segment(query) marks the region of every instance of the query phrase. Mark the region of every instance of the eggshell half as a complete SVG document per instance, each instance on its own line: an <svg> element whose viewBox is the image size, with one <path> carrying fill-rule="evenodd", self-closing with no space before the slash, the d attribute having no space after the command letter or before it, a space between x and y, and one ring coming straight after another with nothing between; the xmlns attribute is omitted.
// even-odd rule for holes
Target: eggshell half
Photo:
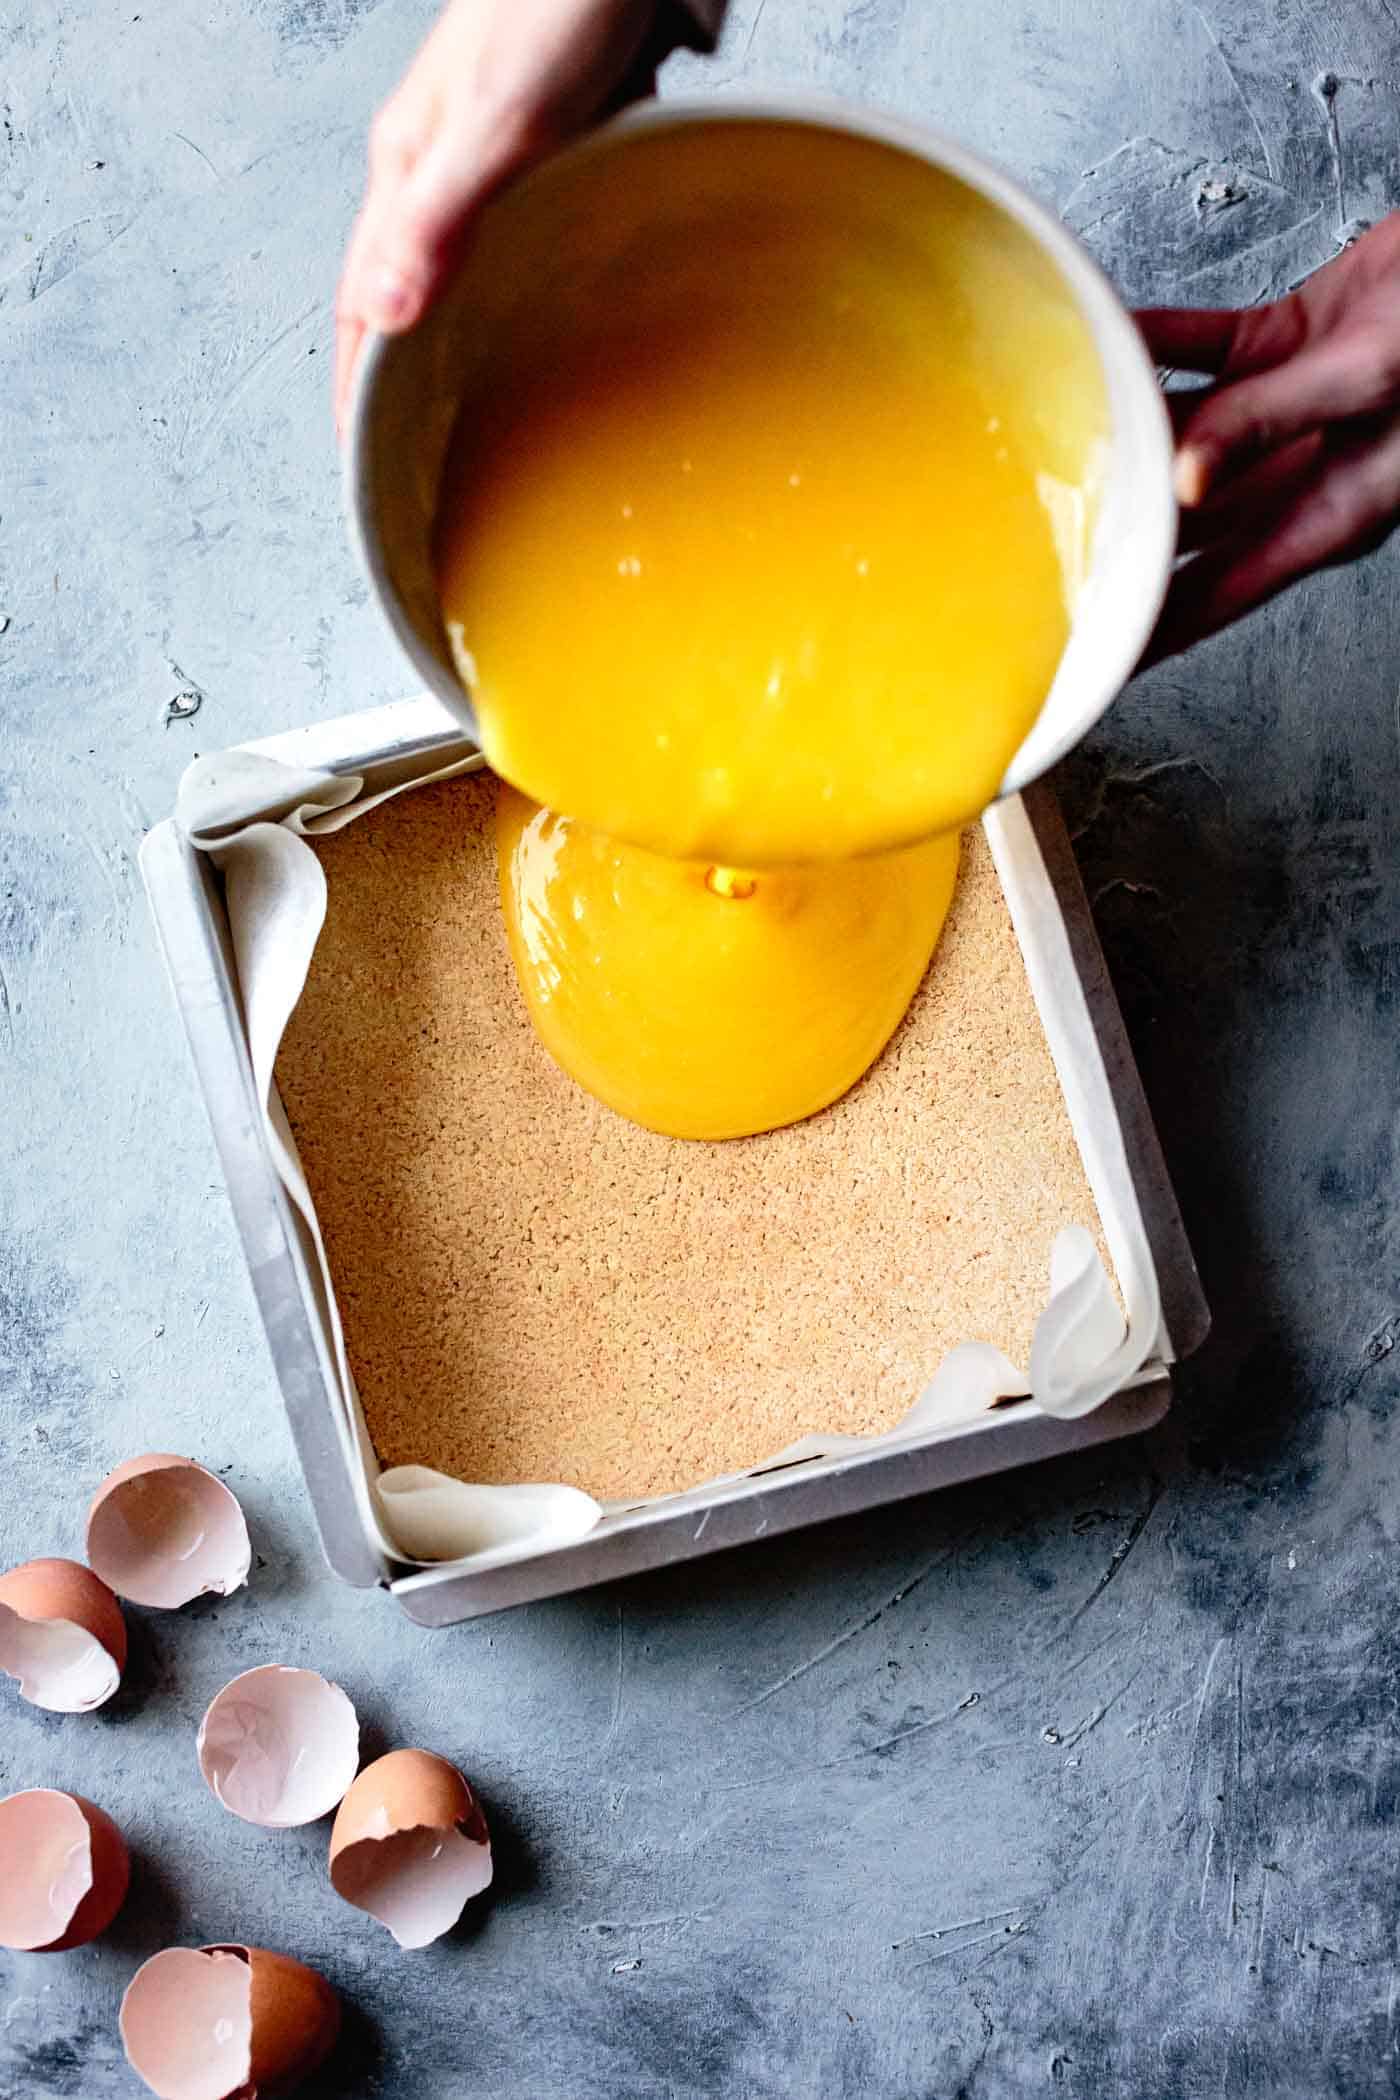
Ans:
<svg viewBox="0 0 1400 2100"><path fill-rule="evenodd" d="M352 1704L342 1689L311 1670L272 1665L245 1672L226 1685L209 1705L197 1735L197 1754L205 1780L224 1806L245 1820L267 1828L288 1828L315 1821L335 1809L354 1779L358 1762L359 1724Z"/></svg>
<svg viewBox="0 0 1400 2100"><path fill-rule="evenodd" d="M86 1712L100 1706L116 1692L127 1655L127 1633L119 1606L109 1587L88 1568L66 1559L48 1558L25 1563L0 1578L0 1669L17 1680L20 1695L34 1705L55 1712Z"/></svg>
<svg viewBox="0 0 1400 2100"><path fill-rule="evenodd" d="M313 2073L334 2046L341 2025L341 2007L333 1989L317 1971L287 1955L260 1949L218 1949L246 1955L251 1971L252 2077L255 2092L265 2093L290 2086Z"/></svg>
<svg viewBox="0 0 1400 2100"><path fill-rule="evenodd" d="M120 1597L159 1610L177 1608L206 1593L227 1595L247 1581L252 1551L241 1506L221 1480L191 1460L169 1454L149 1454L122 1462L101 1483L88 1510L85 1551L91 1567Z"/></svg>
<svg viewBox="0 0 1400 2100"><path fill-rule="evenodd" d="M0 1799L0 1944L15 1951L60 1952L86 1944L106 1929L124 1901L129 1881L129 1855L120 1832L105 1812L84 1798L51 1789L32 1789Z"/></svg>
<svg viewBox="0 0 1400 2100"><path fill-rule="evenodd" d="M349 1789L337 1814L330 1842L330 1876L337 1893L384 1924L402 1948L415 1949L430 1944L454 1924L468 1901L490 1885L493 1870L487 1822L471 1787L456 1767L435 1753L404 1748L386 1754L365 1768Z"/></svg>
<svg viewBox="0 0 1400 2100"><path fill-rule="evenodd" d="M287 1955L238 1945L167 1949L149 1959L136 1973L121 2002L120 2029L128 2063L160 2100L249 2100L288 2089L315 2070L333 2047L340 2027L340 2005L332 1989L317 1972Z"/></svg>

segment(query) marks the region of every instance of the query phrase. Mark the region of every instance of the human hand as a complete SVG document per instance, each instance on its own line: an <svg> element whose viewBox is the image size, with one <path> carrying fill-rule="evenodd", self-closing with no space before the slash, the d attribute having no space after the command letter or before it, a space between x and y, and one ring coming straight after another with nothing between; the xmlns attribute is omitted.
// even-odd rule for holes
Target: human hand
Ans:
<svg viewBox="0 0 1400 2100"><path fill-rule="evenodd" d="M674 36L658 18L657 0L450 0L406 76L371 126L367 193L350 239L336 302L335 406L338 427L343 420L354 365L367 328L400 333L418 320L449 272L478 209L504 182L609 109L654 87L655 65L687 28L678 16Z"/></svg>
<svg viewBox="0 0 1400 2100"><path fill-rule="evenodd" d="M1211 376L1208 388L1167 396L1177 434L1176 490L1183 510L1180 550L1191 557L1177 569L1146 662L1168 657L1248 613L1309 572L1372 552L1400 522L1400 217L1397 211L1278 302L1244 310L1153 309L1136 316L1151 353L1160 365Z"/></svg>

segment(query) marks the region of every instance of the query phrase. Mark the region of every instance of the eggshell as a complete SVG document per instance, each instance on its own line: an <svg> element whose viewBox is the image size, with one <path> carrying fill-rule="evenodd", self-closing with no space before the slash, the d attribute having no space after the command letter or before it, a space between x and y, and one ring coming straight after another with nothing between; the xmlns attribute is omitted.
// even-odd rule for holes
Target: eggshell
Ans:
<svg viewBox="0 0 1400 2100"><path fill-rule="evenodd" d="M251 1972L252 2078L255 2092L277 2091L310 2075L326 2058L338 2037L342 2013L337 1996L319 1972L291 1957L267 1950L235 1948L225 1950L246 1956Z"/></svg>
<svg viewBox="0 0 1400 2100"><path fill-rule="evenodd" d="M124 1993L119 2030L132 2069L161 2100L250 2100L289 2089L316 2069L334 2045L340 2026L340 2003L319 1973L287 1955L239 1945L166 1949L143 1964Z"/></svg>
<svg viewBox="0 0 1400 2100"><path fill-rule="evenodd" d="M197 1753L205 1781L226 1808L247 1821L269 1828L289 1828L314 1821L334 1810L354 1778L358 1762L359 1724L352 1704L342 1689L311 1670L272 1665L241 1673L219 1692L208 1708L198 1732Z"/></svg>
<svg viewBox="0 0 1400 2100"><path fill-rule="evenodd" d="M83 1712L95 1709L115 1694L127 1656L127 1633L119 1606L109 1587L87 1568L66 1559L48 1558L25 1563L0 1578L0 1669L17 1680L20 1695L36 1706L55 1712Z"/></svg>
<svg viewBox="0 0 1400 2100"><path fill-rule="evenodd" d="M400 1749L384 1755L361 1771L341 1803L331 1835L329 1864L332 1884L341 1896L385 1925L402 1948L424 1947L452 1927L468 1900L489 1886L493 1872L488 1825L470 1785L456 1767L438 1755L418 1749Z"/></svg>
<svg viewBox="0 0 1400 2100"><path fill-rule="evenodd" d="M124 1901L129 1881L129 1855L120 1832L104 1811L84 1798L55 1790L32 1789L0 1799L0 1857L5 1867L0 1879L0 1944L15 1951L60 1952L86 1944L106 1929Z"/></svg>
<svg viewBox="0 0 1400 2100"><path fill-rule="evenodd" d="M187 1458L157 1453L129 1459L114 1469L98 1487L88 1513L85 1550L91 1567L119 1596L148 1607L173 1610L206 1593L227 1595L247 1581L252 1549L242 1511L229 1489L216 1476Z"/></svg>

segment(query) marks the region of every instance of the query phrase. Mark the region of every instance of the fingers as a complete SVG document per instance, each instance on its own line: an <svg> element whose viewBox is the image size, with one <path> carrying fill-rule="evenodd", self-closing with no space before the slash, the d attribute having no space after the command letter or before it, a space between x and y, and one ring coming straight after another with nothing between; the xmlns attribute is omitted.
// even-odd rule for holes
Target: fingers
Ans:
<svg viewBox="0 0 1400 2100"><path fill-rule="evenodd" d="M362 326L390 332L397 326L407 326L417 268L411 245L399 232L404 200L431 144L433 108L426 98L403 91L380 112L371 127L369 153L370 174L365 199L347 257L343 283L342 305Z"/></svg>
<svg viewBox="0 0 1400 2100"><path fill-rule="evenodd" d="M364 294L370 325L388 334L413 327L443 282L464 241L474 217L490 195L549 143L541 131L521 114L510 112L494 117L487 126L458 126L441 132L409 172L382 213L372 220L367 238Z"/></svg>
<svg viewBox="0 0 1400 2100"><path fill-rule="evenodd" d="M1229 387L1296 357L1307 337L1306 314L1295 293L1264 307L1239 310L1173 308L1140 310L1135 317L1154 361L1171 369L1211 375L1219 384L1209 389L1172 392L1165 397L1179 446L1190 429L1192 442L1179 453L1175 473L1177 499L1187 510L1202 504L1211 485L1226 471L1230 443L1212 444L1212 420L1218 417L1227 429L1232 416L1213 407ZM1295 435L1303 425L1273 435L1262 433L1254 450L1267 450L1284 435ZM1247 416L1251 400L1247 395L1235 408Z"/></svg>
<svg viewBox="0 0 1400 2100"><path fill-rule="evenodd" d="M365 333L364 323L352 314L343 314L337 309L335 329L333 408L337 439L343 438L347 421L352 383Z"/></svg>
<svg viewBox="0 0 1400 2100"><path fill-rule="evenodd" d="M1179 548L1196 556L1178 569L1151 655L1167 655L1247 612L1300 576L1323 565L1366 552L1389 533L1400 511L1400 216L1396 214L1286 296L1266 306L1241 310L1150 309L1137 317L1149 351L1160 364L1206 375L1209 385L1167 398L1177 444L1175 488L1183 510Z"/></svg>
<svg viewBox="0 0 1400 2100"><path fill-rule="evenodd" d="M369 177L364 203L353 226L336 296L336 337L333 397L337 434L343 433L353 375L366 331L382 324L383 311L380 254L384 227L391 224L401 193L429 135L434 110L429 96L418 88L413 74L372 124L369 145Z"/></svg>
<svg viewBox="0 0 1400 2100"><path fill-rule="evenodd" d="M1178 551L1189 552L1227 540L1249 529L1257 535L1271 526L1285 508L1316 480L1328 457L1325 435L1316 431L1281 449L1247 472L1222 485L1202 506L1180 513Z"/></svg>
<svg viewBox="0 0 1400 2100"><path fill-rule="evenodd" d="M1219 382L1213 388L1177 390L1166 393L1165 401L1179 448L1194 423L1197 442L1178 452L1174 480L1179 503L1188 510L1199 506L1224 466L1224 452L1217 458L1210 448L1209 419L1202 415L1231 382L1269 367L1297 347L1299 328L1293 297L1268 307L1247 310L1171 308L1140 309L1135 317L1152 359L1169 370L1208 374Z"/></svg>
<svg viewBox="0 0 1400 2100"><path fill-rule="evenodd" d="M352 380L366 329L365 320L357 302L356 287L362 261L364 234L364 216L361 212L352 229L335 303L335 350L333 398L337 436L343 435Z"/></svg>
<svg viewBox="0 0 1400 2100"><path fill-rule="evenodd" d="M1400 364L1393 346L1359 332L1326 340L1270 368L1212 390L1184 429L1176 467L1177 499L1188 508L1200 504L1215 483L1308 432L1334 422L1374 414L1393 400Z"/></svg>
<svg viewBox="0 0 1400 2100"><path fill-rule="evenodd" d="M1249 613L1309 572L1371 550L1385 538L1400 514L1400 422L1397 418L1381 434L1337 452L1287 504L1264 537L1237 536L1195 557L1178 570L1169 592L1166 610L1144 660L1153 663L1180 651Z"/></svg>
<svg viewBox="0 0 1400 2100"><path fill-rule="evenodd" d="M1179 441L1189 422L1198 412L1205 398L1206 388L1192 387L1184 389L1174 389L1164 392L1163 399L1173 431L1174 438Z"/></svg>
<svg viewBox="0 0 1400 2100"><path fill-rule="evenodd" d="M528 164L593 121L601 111L654 87L655 66L676 41L676 20L648 0L449 0L403 83L372 128L368 193L346 260L337 306L336 405L343 424L355 364L367 330L397 334L416 324L458 258L479 210L501 185Z"/></svg>
<svg viewBox="0 0 1400 2100"><path fill-rule="evenodd" d="M671 39L648 43L658 15L652 0L525 0L491 9L481 0L458 0L444 10L408 78L374 126L364 236L352 283L350 303L370 328L399 333L415 325L453 267L479 210L506 181L595 118L621 83L630 88L654 73L656 55Z"/></svg>
<svg viewBox="0 0 1400 2100"><path fill-rule="evenodd" d="M355 367L365 335L372 328L393 333L392 314L405 310L396 279L390 279L384 262L390 235L400 212L408 178L403 162L390 168L381 160L372 174L365 202L352 230L336 300L336 344L334 394L337 430L343 427Z"/></svg>
<svg viewBox="0 0 1400 2100"><path fill-rule="evenodd" d="M336 356L334 394L337 428L343 428L355 366L366 332L398 333L414 325L440 285L480 203L527 157L534 144L524 126L498 117L489 135L466 126L433 135L435 109L420 97L388 104L371 129L369 188L348 247L336 304Z"/></svg>
<svg viewBox="0 0 1400 2100"><path fill-rule="evenodd" d="M1135 318L1155 364L1191 372L1216 374L1222 371L1229 357L1241 316L1236 310L1186 309L1139 309Z"/></svg>
<svg viewBox="0 0 1400 2100"><path fill-rule="evenodd" d="M1265 306L1242 309L1159 308L1138 310L1135 318L1155 363L1170 369L1238 379L1297 353L1306 338L1307 317L1296 292Z"/></svg>

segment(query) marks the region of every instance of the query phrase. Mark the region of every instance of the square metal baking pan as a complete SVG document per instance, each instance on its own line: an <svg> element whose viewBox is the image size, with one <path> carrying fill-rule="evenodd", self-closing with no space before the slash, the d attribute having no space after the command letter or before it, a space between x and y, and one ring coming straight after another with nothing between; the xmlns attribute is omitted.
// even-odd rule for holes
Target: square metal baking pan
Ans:
<svg viewBox="0 0 1400 2100"><path fill-rule="evenodd" d="M220 876L171 819L155 827L141 846L141 868L174 994L191 1048L280 1386L327 1557L336 1573L355 1585L384 1584L419 1624L440 1625L672 1563L1142 1431L1160 1421L1170 1402L1170 1364L1198 1347L1209 1324L1193 1261L1057 804L1044 784L993 808L984 822L1076 1136L1114 1258L1114 1238L1128 1233L1155 1270L1162 1307L1161 1347L1133 1380L1094 1411L1073 1421L1046 1416L1030 1400L1004 1402L972 1423L895 1443L725 1479L644 1506L608 1513L590 1534L566 1546L504 1548L485 1559L420 1567L393 1560L381 1544L369 1489L377 1465L363 1418L345 1419L310 1236L275 1172L256 1099ZM288 764L363 776L368 790L389 788L470 754L461 729L438 703L424 697L311 726L245 747Z"/></svg>

